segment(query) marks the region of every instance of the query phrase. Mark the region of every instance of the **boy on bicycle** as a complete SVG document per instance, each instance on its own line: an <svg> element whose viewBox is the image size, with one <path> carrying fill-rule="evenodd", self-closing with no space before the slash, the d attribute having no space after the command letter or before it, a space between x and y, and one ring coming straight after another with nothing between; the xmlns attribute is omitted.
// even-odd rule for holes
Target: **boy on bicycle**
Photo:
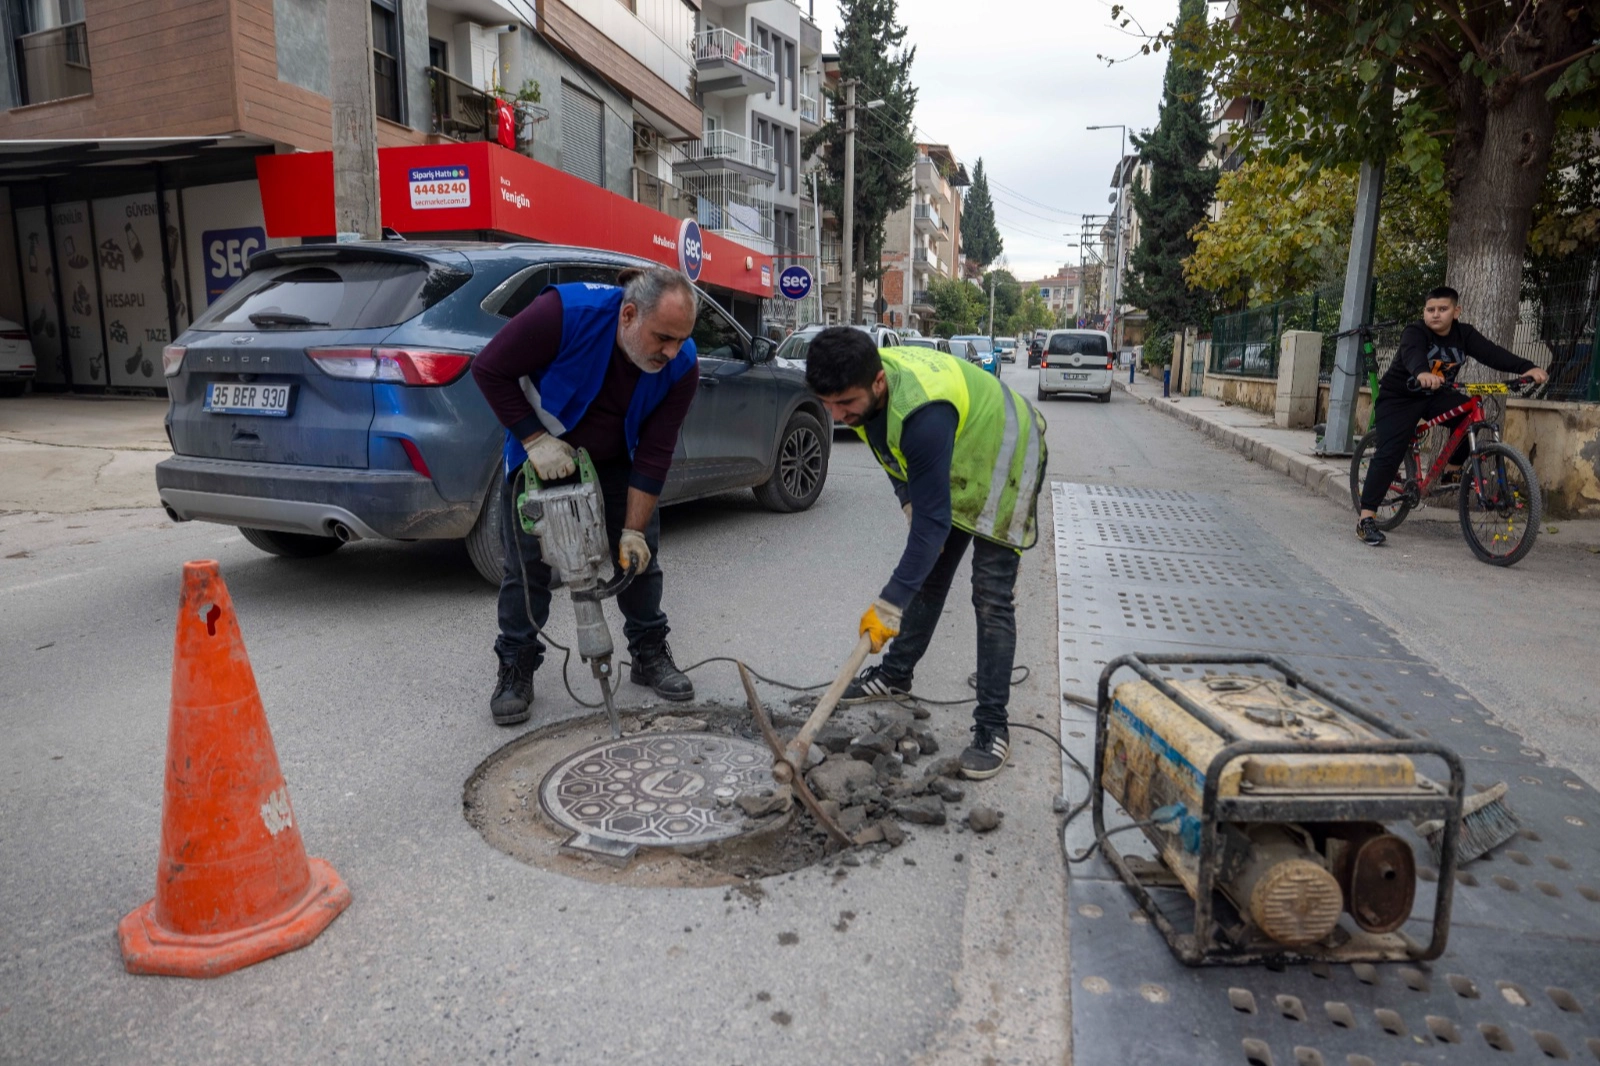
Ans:
<svg viewBox="0 0 1600 1066"><path fill-rule="evenodd" d="M1459 293L1453 288L1441 285L1427 292L1422 320L1408 325L1403 331L1395 358L1380 382L1376 403L1376 446L1363 487L1356 535L1366 546L1381 546L1387 539L1376 523L1376 510L1397 473L1418 424L1468 402L1468 397L1451 387L1468 357L1504 373L1526 374L1537 382L1546 382L1548 375L1534 364L1493 343L1468 324L1460 322ZM1446 472L1457 470L1466 457L1465 441L1451 457ZM1461 416L1444 423L1454 428Z"/></svg>

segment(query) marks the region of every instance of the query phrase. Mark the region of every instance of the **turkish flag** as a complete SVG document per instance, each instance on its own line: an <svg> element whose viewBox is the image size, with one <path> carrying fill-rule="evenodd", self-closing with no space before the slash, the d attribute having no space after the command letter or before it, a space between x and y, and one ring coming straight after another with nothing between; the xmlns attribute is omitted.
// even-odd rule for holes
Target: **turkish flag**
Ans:
<svg viewBox="0 0 1600 1066"><path fill-rule="evenodd" d="M498 121L497 140L503 147L514 150L516 146L515 115L513 106L509 101L502 99L496 99Z"/></svg>

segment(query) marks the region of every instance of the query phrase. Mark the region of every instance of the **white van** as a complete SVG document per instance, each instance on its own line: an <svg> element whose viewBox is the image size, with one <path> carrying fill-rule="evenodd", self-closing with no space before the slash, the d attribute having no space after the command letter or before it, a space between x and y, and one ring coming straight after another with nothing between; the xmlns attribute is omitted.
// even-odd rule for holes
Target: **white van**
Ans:
<svg viewBox="0 0 1600 1066"><path fill-rule="evenodd" d="M1115 359L1108 334L1102 331L1079 329L1050 330L1045 338L1038 373L1037 397L1041 402L1056 394L1091 394L1103 403L1110 402Z"/></svg>

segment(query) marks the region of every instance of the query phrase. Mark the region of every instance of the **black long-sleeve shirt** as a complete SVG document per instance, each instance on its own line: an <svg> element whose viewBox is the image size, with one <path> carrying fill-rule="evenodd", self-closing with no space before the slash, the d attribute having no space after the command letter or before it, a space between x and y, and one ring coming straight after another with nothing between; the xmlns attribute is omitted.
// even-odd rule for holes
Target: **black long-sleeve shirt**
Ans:
<svg viewBox="0 0 1600 1066"><path fill-rule="evenodd" d="M889 478L899 501L912 506L912 522L903 554L891 578L879 595L886 601L903 610L919 590L936 563L952 528L950 472L959 417L954 405L938 401L917 409L902 423L900 449L906 458L906 480ZM881 412L863 426L874 452L894 463L887 441L887 413Z"/></svg>
<svg viewBox="0 0 1600 1066"><path fill-rule="evenodd" d="M1444 377L1446 386L1452 386L1467 358L1474 359L1493 369L1508 373L1524 373L1537 365L1520 357L1487 339L1472 326L1459 322L1453 323L1449 332L1443 335L1435 334L1424 322L1418 321L1407 326L1402 334L1395 358L1380 383L1380 394L1410 396L1409 380L1422 373L1435 373Z"/></svg>
<svg viewBox="0 0 1600 1066"><path fill-rule="evenodd" d="M518 380L525 376L536 378L558 358L562 333L562 307L557 290L545 291L502 327L472 362L472 374L499 421L520 441L544 429ZM628 458L623 426L642 371L614 344L601 388L580 421L560 437L575 448L585 448L596 463ZM671 466L679 432L696 393L699 378L697 366L674 383L659 406L642 421L632 463L629 485L651 495L660 495Z"/></svg>

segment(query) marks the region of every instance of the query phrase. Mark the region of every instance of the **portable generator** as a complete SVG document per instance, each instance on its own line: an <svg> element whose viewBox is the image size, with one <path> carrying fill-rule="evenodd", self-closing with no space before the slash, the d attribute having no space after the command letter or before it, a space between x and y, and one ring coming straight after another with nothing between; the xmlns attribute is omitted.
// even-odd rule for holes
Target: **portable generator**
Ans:
<svg viewBox="0 0 1600 1066"><path fill-rule="evenodd" d="M1096 841L1182 962L1192 965L1280 960L1353 962L1436 958L1445 950L1462 810L1463 774L1459 757L1443 746L1411 734L1316 684L1273 656L1126 655L1107 665L1099 684L1092 811ZM1438 818L1445 824L1430 942L1423 946L1402 930L1412 913L1418 877L1412 845L1384 825ZM1105 798L1109 796L1129 818L1140 831L1156 851L1156 863L1120 853L1105 828ZM1234 666L1268 667L1278 677L1225 673L1174 681L1155 669L1165 665L1207 668ZM1413 757L1433 757L1447 769L1448 787L1419 775ZM1112 676L1125 667L1139 676L1111 688Z"/></svg>

